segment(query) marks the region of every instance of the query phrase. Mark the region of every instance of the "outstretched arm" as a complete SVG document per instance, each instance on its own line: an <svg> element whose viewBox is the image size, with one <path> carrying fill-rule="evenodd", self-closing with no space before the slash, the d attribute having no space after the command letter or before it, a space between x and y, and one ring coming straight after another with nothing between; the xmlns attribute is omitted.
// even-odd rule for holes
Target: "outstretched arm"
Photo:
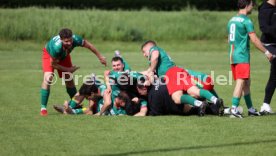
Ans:
<svg viewBox="0 0 276 156"><path fill-rule="evenodd" d="M106 58L103 56L101 54L95 47L93 44L86 40L84 40L83 48L84 47L88 49L96 55L101 63L106 66L107 65Z"/></svg>

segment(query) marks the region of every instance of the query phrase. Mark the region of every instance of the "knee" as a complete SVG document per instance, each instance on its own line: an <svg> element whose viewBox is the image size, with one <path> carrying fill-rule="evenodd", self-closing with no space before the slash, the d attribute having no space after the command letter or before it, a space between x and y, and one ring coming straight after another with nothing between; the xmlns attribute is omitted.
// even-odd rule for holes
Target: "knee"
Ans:
<svg viewBox="0 0 276 156"><path fill-rule="evenodd" d="M179 97L174 96L173 98L172 96L172 100L173 100L175 104L181 104L181 98Z"/></svg>
<svg viewBox="0 0 276 156"><path fill-rule="evenodd" d="M193 86L195 87L191 87L191 88L187 90L187 93L191 96L195 98L199 98L200 96L200 91L197 87Z"/></svg>

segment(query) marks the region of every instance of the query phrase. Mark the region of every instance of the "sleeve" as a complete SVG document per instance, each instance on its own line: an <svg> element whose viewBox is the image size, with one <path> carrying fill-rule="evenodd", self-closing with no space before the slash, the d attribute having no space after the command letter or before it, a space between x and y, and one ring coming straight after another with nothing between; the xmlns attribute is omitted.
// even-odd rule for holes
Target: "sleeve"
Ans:
<svg viewBox="0 0 276 156"><path fill-rule="evenodd" d="M84 42L84 40L81 36L77 35L74 34L73 37L73 43L74 47L81 46L83 46Z"/></svg>
<svg viewBox="0 0 276 156"><path fill-rule="evenodd" d="M247 33L251 33L254 32L254 27L252 21L249 19L245 20L245 24L244 22L247 32Z"/></svg>
<svg viewBox="0 0 276 156"><path fill-rule="evenodd" d="M62 45L61 41L58 37L54 37L51 41L48 42L46 46L48 51L51 56L51 57L56 58L57 58L61 55L62 51Z"/></svg>
<svg viewBox="0 0 276 156"><path fill-rule="evenodd" d="M258 16L259 26L262 33L270 35L276 38L276 29L276 25L269 25L271 18L271 14L273 14L273 12L264 10L265 9L260 9L259 12ZM273 33L274 31L275 33Z"/></svg>

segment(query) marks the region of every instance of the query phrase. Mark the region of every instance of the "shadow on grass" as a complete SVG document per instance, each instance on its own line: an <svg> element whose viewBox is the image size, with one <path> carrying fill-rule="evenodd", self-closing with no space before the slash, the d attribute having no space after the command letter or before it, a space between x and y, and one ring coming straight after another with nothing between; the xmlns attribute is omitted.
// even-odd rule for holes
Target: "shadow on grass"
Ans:
<svg viewBox="0 0 276 156"><path fill-rule="evenodd" d="M137 154L146 154L158 152L169 152L185 150L191 150L208 149L212 148L227 147L238 146L249 145L253 145L267 143L272 143L276 142L276 139L272 140L259 140L248 142L238 142L225 144L213 145L208 145L204 146L204 145L195 146L185 147L181 147L165 149L159 149L147 150L139 151L127 152L112 154L102 154L99 156L117 156Z"/></svg>

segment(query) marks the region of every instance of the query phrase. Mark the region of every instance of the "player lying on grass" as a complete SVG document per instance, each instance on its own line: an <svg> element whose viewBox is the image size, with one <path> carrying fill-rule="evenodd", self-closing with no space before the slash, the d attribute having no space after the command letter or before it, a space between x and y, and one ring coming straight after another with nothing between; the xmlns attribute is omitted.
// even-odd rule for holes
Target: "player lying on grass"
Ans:
<svg viewBox="0 0 276 156"><path fill-rule="evenodd" d="M66 114L77 114L98 115L125 115L125 111L124 108L126 101L127 103L125 96L126 92L120 92L117 97L113 96L112 95L111 101L106 110L103 110L102 108L104 104L104 100L109 100L109 98L107 98L102 94L100 90L95 83L91 82L85 82L81 87L76 97L78 99L76 107L72 108L70 106L70 102L65 101L64 106L60 106L54 105L54 109L61 113ZM82 107L81 102L85 99L89 100L89 104L88 108ZM106 93L111 95L111 92Z"/></svg>
<svg viewBox="0 0 276 156"><path fill-rule="evenodd" d="M192 81L191 75L184 69L176 66L172 59L167 55L166 51L159 47L157 45L154 41L149 40L144 43L141 47L144 56L148 58L150 66L146 72L152 81L154 79L150 77L150 72L155 72L159 78L164 79L166 82L169 93L173 100L177 104L190 104L198 107L202 107L203 111L205 106L203 102L192 103L193 99L190 97L199 98L204 98L208 100L216 105L220 108L220 112L222 113L224 108L222 99L218 98L213 94L207 90L198 88ZM149 85L150 82L146 81L145 85ZM187 96L187 94L190 95L191 96Z"/></svg>
<svg viewBox="0 0 276 156"><path fill-rule="evenodd" d="M147 107L148 111L147 115L155 116L160 115L196 115L203 116L201 115L206 113L209 114L218 115L219 113L219 108L215 106L217 105L211 104L207 104L206 102L206 110L204 110L200 107L195 107L190 105L182 104L175 104L168 92L166 85L164 83L160 83L160 79L157 79L154 84L150 86L146 86L142 85L143 81L137 85L137 89L140 95L146 96L148 101L148 103ZM132 115L140 111L141 105L136 103L127 103L126 106L126 112L128 115Z"/></svg>
<svg viewBox="0 0 276 156"><path fill-rule="evenodd" d="M105 98L106 98L106 86L98 81L96 80L94 75L92 75L90 80L83 83L83 84L77 93L69 102L67 101L65 101L64 105L66 108L67 109L63 109L63 106L54 105L54 109L61 113L63 113L68 114L66 113L73 114L92 114L96 111L95 108L94 103L97 103L100 99ZM89 107L87 107L91 109L82 108L82 103L84 99L87 99L89 102ZM89 93L89 94L87 93L88 91ZM71 111L72 109L73 111L73 112Z"/></svg>

